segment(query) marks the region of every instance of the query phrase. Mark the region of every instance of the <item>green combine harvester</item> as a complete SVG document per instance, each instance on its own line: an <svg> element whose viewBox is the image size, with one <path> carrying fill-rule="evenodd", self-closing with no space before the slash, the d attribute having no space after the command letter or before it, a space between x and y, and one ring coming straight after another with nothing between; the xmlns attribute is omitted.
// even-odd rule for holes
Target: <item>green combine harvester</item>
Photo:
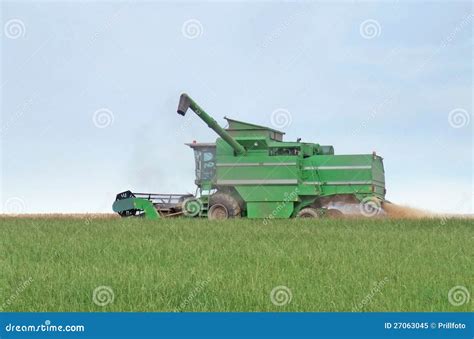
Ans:
<svg viewBox="0 0 474 339"><path fill-rule="evenodd" d="M194 101L186 94L181 94L177 112L184 117L189 108L220 136L215 143L191 143L186 145L193 149L195 157L196 194L162 194L122 192L117 195L112 209L123 217L140 216L150 219L179 216L192 217L206 217L210 219L223 219L243 217L269 219L277 218L338 216L343 215L343 211L348 205L358 206L364 215L374 215L382 210L386 192L383 163L383 159L374 153L358 155L334 155L334 147L298 141L294 142L283 141L283 132L270 128L227 118L228 128L224 129Z"/></svg>

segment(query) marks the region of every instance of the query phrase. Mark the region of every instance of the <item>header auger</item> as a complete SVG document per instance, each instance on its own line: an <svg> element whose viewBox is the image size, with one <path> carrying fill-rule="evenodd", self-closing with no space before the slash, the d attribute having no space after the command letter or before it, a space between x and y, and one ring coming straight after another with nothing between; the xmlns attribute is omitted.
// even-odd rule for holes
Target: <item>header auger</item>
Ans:
<svg viewBox="0 0 474 339"><path fill-rule="evenodd" d="M222 219L243 217L268 219L279 218L333 216L342 215L351 206L361 206L362 213L374 214L378 212L385 200L386 191L382 158L374 153L357 155L334 155L334 147L300 141L292 142L283 141L283 132L267 127L227 118L228 128L224 129L193 100L186 94L182 94L179 101L177 113L184 116L189 108L200 118L219 136L214 143L191 143L185 144L193 149L195 157L195 183L197 187L197 195L183 194L159 194L123 192L118 194L113 205L113 210L123 216L144 216L150 219L175 216L204 217L211 219Z"/></svg>

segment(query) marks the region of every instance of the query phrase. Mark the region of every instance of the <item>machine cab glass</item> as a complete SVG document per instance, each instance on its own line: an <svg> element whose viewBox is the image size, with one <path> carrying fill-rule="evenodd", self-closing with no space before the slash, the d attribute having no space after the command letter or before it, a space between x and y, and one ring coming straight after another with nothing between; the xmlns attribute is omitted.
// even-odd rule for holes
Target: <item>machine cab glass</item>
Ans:
<svg viewBox="0 0 474 339"><path fill-rule="evenodd" d="M202 144L198 143L194 143L190 144L186 144L194 150L195 160L195 174L196 178L195 181L197 185L199 185L204 182L210 182L214 180L216 173L216 148L215 144L207 143Z"/></svg>

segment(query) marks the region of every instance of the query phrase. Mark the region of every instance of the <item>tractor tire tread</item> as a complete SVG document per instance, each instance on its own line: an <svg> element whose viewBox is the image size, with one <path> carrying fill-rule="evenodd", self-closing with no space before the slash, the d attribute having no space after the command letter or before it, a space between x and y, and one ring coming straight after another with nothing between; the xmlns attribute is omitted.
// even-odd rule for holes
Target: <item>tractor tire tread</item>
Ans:
<svg viewBox="0 0 474 339"><path fill-rule="evenodd" d="M297 213L296 217L301 218L305 218L310 217L315 218L319 218L319 214L318 212L315 208L309 207L307 207L302 209Z"/></svg>
<svg viewBox="0 0 474 339"><path fill-rule="evenodd" d="M210 208L213 204L220 204L226 207L228 214L229 218L240 218L241 214L241 209L240 205L237 200L232 196L229 194L221 192L217 192L210 196L209 200L209 204Z"/></svg>

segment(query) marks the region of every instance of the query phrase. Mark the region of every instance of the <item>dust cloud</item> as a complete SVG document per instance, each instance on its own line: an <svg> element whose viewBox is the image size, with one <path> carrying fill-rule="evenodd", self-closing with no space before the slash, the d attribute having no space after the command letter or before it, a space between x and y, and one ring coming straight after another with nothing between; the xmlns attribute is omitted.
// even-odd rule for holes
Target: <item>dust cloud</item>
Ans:
<svg viewBox="0 0 474 339"><path fill-rule="evenodd" d="M387 217L394 219L409 219L430 218L436 218L443 217L443 215L434 213L429 211L392 203L383 203L383 209L385 212Z"/></svg>

